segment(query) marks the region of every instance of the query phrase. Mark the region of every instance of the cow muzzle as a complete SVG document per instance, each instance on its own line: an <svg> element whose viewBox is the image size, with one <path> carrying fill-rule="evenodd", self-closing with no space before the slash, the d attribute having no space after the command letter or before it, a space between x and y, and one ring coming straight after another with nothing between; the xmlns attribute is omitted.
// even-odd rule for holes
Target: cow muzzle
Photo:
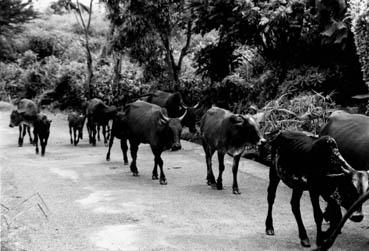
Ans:
<svg viewBox="0 0 369 251"><path fill-rule="evenodd" d="M181 149L181 144L179 143L174 143L171 148L171 151L176 151Z"/></svg>

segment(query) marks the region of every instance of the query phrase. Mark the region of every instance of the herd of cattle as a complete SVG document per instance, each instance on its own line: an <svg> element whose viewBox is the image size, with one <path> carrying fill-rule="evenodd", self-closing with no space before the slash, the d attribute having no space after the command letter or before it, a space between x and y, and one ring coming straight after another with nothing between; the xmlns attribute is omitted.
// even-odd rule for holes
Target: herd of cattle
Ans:
<svg viewBox="0 0 369 251"><path fill-rule="evenodd" d="M266 235L274 235L272 211L277 187L281 179L292 190L291 207L297 223L301 245L308 248L310 244L300 213L300 199L305 190L309 191L317 232L316 242L319 247L342 219L341 206L347 209L362 195L369 191L369 117L358 114L351 114L341 111L333 112L318 137L295 131L280 131L267 141L261 135L256 117L252 115L235 114L222 108L212 107L201 117L200 130L203 148L205 152L207 171L207 184L218 189L223 189L222 174L225 168L224 161L225 153L233 156L233 194L240 194L237 181L238 165L242 154L248 145L257 145L261 147L270 144L272 160L270 164L268 194L268 212L266 220ZM195 111L198 105L191 107L185 106L179 93L173 94L161 91L157 91L144 99L128 104L122 109L105 105L103 101L95 98L89 101L83 114L71 112L68 117L71 144L77 145L83 137L83 127L86 119L90 145L96 145L96 137L100 137L100 126L105 144L109 142L106 160L110 160L110 151L115 137L120 140L124 164L128 164L128 140L132 159L130 169L135 177L139 175L136 162L139 143L149 144L155 157L152 175L153 180L159 179L160 184L168 184L163 169L162 151L181 149L180 138L183 126L187 126L192 133L196 132L196 118ZM28 132L31 143L35 144L38 153L38 138L41 145L41 155L44 155L50 131L51 122L45 114L39 113L38 108L32 100L22 99L10 116L10 127L19 126L19 137L18 144L22 147L24 135ZM216 150L219 162L219 173L216 181L212 169L212 156ZM350 218L355 223L363 220L363 211L359 208ZM327 202L327 208L323 214L319 204L320 196ZM330 223L329 229L323 233L321 226L323 218ZM30 131L30 126L34 126L34 136L33 140ZM113 120L111 131L108 122ZM160 178L157 169L158 165L160 169Z"/></svg>

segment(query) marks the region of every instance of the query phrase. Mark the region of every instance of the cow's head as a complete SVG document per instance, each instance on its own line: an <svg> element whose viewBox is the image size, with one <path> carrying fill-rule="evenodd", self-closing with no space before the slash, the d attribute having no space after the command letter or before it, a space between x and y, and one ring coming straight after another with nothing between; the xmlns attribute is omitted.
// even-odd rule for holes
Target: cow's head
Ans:
<svg viewBox="0 0 369 251"><path fill-rule="evenodd" d="M336 141L331 136L322 136L314 143L313 152L315 153L316 161L319 161L326 173L326 175L329 179L330 194L330 198L336 201L340 205L347 209L363 194L368 190L368 172L364 171L357 171L350 166L342 156L339 151ZM350 218L352 221L359 222L364 218L360 207Z"/></svg>
<svg viewBox="0 0 369 251"><path fill-rule="evenodd" d="M165 140L167 140L172 143L171 148L172 151L175 151L181 149L180 138L180 137L182 130L182 121L185 116L186 116L187 112L187 109L184 114L180 117L176 118L171 118L167 117L162 111L160 114L159 124L164 127L165 136L163 137L169 137Z"/></svg>
<svg viewBox="0 0 369 251"><path fill-rule="evenodd" d="M230 117L231 127L229 131L234 136L230 138L235 138L237 141L237 137L240 141L246 142L245 141L252 144L259 145L265 143L266 141L262 136L258 124L253 117L248 115L243 115L235 114Z"/></svg>
<svg viewBox="0 0 369 251"><path fill-rule="evenodd" d="M196 110L199 106L199 104L198 102L195 106L191 107L186 106L183 102L182 105L182 110L187 112L182 121L182 125L188 127L190 132L192 133L196 133Z"/></svg>
<svg viewBox="0 0 369 251"><path fill-rule="evenodd" d="M16 111L18 110L13 110L11 114L10 115L10 120L9 127L12 127L17 126L22 122L23 118L23 113L21 112Z"/></svg>

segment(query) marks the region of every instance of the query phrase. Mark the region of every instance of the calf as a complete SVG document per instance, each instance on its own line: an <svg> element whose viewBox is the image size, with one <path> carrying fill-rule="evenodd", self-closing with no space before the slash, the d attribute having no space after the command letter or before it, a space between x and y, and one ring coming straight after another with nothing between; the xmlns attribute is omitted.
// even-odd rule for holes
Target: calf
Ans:
<svg viewBox="0 0 369 251"><path fill-rule="evenodd" d="M241 155L245 148L249 144L260 144L266 141L261 135L258 125L254 119L254 118L248 115L234 114L227 110L216 107L211 107L203 117L201 123L201 130L202 144L206 155L207 173L207 181L208 185L215 186L220 190L223 189L222 178L222 174L225 168L224 163L224 157L226 153L230 154L233 158L233 164L232 168L233 174L233 194L240 194L237 181L237 177L238 167ZM212 157L215 151L218 151L219 169L219 175L216 183L212 169Z"/></svg>
<svg viewBox="0 0 369 251"><path fill-rule="evenodd" d="M44 156L46 147L50 132L50 125L52 121L48 119L46 115L42 114L38 114L36 119L34 122L34 137L36 149L36 154L40 153L39 152L38 143L38 139L40 140L41 150L41 156Z"/></svg>
<svg viewBox="0 0 369 251"><path fill-rule="evenodd" d="M27 132L28 132L29 138L31 145L33 141L30 131L30 127L34 125L33 124L39 112L37 107L35 103L31 100L27 99L23 99L18 103L17 110L13 110L10 116L10 122L9 127L19 126L19 132L18 145L19 147L23 146L23 140L26 133Z"/></svg>
<svg viewBox="0 0 369 251"><path fill-rule="evenodd" d="M137 101L127 105L124 112L125 114L121 116L119 122L115 121L114 129L115 135L119 135L122 143L129 139L132 160L130 168L134 176L138 176L138 171L136 163L137 157L138 146L142 143L150 144L151 149L154 155L154 168L152 174L152 179L154 180L158 179L157 167L159 166L160 170L160 184L165 185L167 182L163 168L163 161L160 156L163 151L175 146L176 150L181 148L180 141L179 141L182 128L181 121L185 115L178 118L171 118L167 117L165 109L163 110L159 106L142 101ZM127 150L126 145L122 148L123 152Z"/></svg>
<svg viewBox="0 0 369 251"><path fill-rule="evenodd" d="M69 127L70 139L71 144L77 145L79 141L79 139L83 139L83 127L85 122L85 118L87 118L82 114L78 114L77 112L73 112L68 115L68 123ZM73 132L73 139L72 136L72 130ZM77 134L78 131L78 136Z"/></svg>
<svg viewBox="0 0 369 251"><path fill-rule="evenodd" d="M339 152L336 142L332 137L326 136L318 138L299 132L284 131L279 133L271 142L272 150L272 165L269 172L268 201L268 212L266 220L266 235L274 235L272 212L277 186L281 180L293 190L291 201L292 211L295 217L298 227L299 235L302 246L307 247L311 245L301 218L300 207L300 200L304 190L308 190L313 208L314 215L317 231L316 245L321 244L325 237L325 233L322 232L321 227L323 217L319 202L319 196L322 196L333 212L328 233L337 225L342 216L340 212L340 205L348 209L359 196L356 189L356 185L352 178L355 172L344 159ZM355 221L362 221L363 215L358 211L351 219Z"/></svg>
<svg viewBox="0 0 369 251"><path fill-rule="evenodd" d="M96 144L96 136L97 130L96 130L98 126L103 126L104 145L105 144L107 144L107 135L106 130L109 120L112 120L117 112L117 108L114 106L107 106L102 100L95 98L88 102L86 110L87 122L87 127L89 135L89 141L94 147Z"/></svg>

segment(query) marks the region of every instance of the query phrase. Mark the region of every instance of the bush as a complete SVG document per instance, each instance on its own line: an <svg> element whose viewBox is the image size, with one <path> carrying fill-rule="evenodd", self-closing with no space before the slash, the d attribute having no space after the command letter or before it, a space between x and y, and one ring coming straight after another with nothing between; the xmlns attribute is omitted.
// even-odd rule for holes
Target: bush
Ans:
<svg viewBox="0 0 369 251"><path fill-rule="evenodd" d="M34 35L29 38L29 47L33 52L37 54L39 60L52 55L56 56L60 56L62 54L63 50L58 43L57 39L51 36L47 36L40 34L42 35Z"/></svg>

